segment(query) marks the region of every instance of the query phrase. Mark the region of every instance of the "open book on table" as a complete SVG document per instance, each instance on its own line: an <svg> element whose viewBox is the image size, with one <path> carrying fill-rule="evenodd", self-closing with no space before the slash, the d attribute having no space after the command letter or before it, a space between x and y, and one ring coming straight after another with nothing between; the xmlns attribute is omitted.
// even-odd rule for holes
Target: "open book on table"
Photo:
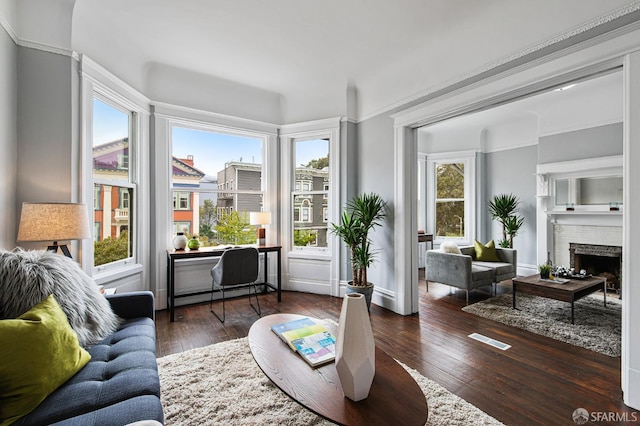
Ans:
<svg viewBox="0 0 640 426"><path fill-rule="evenodd" d="M272 331L282 339L293 350L299 353L305 361L314 367L333 361L335 358L335 337L327 330L325 326L309 318L303 318L279 324L276 324L271 327Z"/></svg>

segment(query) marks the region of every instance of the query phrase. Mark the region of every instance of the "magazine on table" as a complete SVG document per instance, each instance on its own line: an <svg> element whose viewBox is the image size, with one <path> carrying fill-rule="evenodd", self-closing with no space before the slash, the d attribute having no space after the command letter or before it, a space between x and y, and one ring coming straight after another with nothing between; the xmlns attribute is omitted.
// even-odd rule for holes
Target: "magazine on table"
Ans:
<svg viewBox="0 0 640 426"><path fill-rule="evenodd" d="M335 337L327 330L325 326L309 318L303 318L279 324L275 324L271 328L291 349L299 353L305 361L314 367L333 361L335 358Z"/></svg>

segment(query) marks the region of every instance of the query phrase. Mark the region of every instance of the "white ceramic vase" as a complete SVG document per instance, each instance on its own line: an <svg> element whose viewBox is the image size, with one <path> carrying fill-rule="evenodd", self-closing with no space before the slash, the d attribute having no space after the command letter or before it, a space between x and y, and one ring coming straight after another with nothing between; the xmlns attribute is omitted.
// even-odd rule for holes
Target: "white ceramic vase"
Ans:
<svg viewBox="0 0 640 426"><path fill-rule="evenodd" d="M364 295L356 293L345 294L343 301L336 344L336 355L335 364L342 388L346 397L354 401L359 401L367 398L375 375L375 345L369 316Z"/></svg>
<svg viewBox="0 0 640 426"><path fill-rule="evenodd" d="M175 250L184 250L187 245L188 241L188 240L184 234L184 233L180 232L173 238L173 243Z"/></svg>

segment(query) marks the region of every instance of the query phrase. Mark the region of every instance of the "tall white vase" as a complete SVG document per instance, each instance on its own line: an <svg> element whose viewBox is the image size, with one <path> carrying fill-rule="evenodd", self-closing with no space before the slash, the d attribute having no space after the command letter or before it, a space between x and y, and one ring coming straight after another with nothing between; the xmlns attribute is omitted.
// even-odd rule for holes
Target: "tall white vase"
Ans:
<svg viewBox="0 0 640 426"><path fill-rule="evenodd" d="M336 354L335 365L345 396L355 402L367 398L375 375L375 345L369 316L364 295L355 293L345 294L342 307L336 344Z"/></svg>

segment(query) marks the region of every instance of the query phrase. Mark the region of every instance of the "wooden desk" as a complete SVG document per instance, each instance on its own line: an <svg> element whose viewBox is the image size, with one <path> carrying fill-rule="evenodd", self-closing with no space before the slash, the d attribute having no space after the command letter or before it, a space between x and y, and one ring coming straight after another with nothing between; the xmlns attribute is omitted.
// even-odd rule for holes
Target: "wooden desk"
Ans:
<svg viewBox="0 0 640 426"><path fill-rule="evenodd" d="M175 261L184 259L210 257L220 257L224 252L226 248L217 248L205 247L197 250L190 250L186 249L177 251L173 249L167 251L167 306L170 312L170 321L174 323L174 315L175 299L178 298L203 294L211 294L211 290L179 294L175 295ZM263 285L277 291L277 301L281 303L281 246L261 246L256 247L259 253L264 253L264 281L257 285ZM268 253L277 252L277 285L268 282Z"/></svg>
<svg viewBox="0 0 640 426"><path fill-rule="evenodd" d="M375 355L376 372L368 398L358 402L354 402L344 396L334 363L312 368L296 353L291 350L271 329L272 325L305 317L292 314L276 314L263 317L254 323L249 330L248 338L251 351L256 362L269 379L290 397L308 409L325 418L342 425L382 425L391 424L414 425L423 425L427 422L428 411L426 398L420 387L407 371L389 355L377 347ZM327 326L335 335L336 327L329 324Z"/></svg>

